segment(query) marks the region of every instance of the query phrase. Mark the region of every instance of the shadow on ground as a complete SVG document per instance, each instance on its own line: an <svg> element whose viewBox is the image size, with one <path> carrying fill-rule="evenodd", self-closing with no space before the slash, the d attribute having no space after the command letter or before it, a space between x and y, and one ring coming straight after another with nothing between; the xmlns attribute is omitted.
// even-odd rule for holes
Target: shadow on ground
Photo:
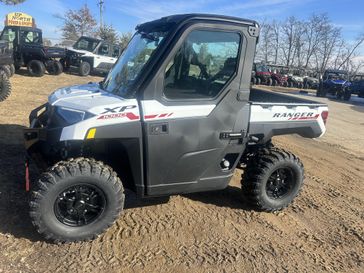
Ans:
<svg viewBox="0 0 364 273"><path fill-rule="evenodd" d="M31 222L29 215L29 202L30 194L25 191L25 174L24 161L25 151L23 143L23 132L24 126L16 125L2 124L0 127L0 233L4 234L8 233L18 238L25 238L34 241L43 240L41 236L36 232ZM242 197L240 188L229 186L228 188L219 191L185 194L183 196L192 200L221 207L237 208L247 210L252 210L244 201ZM125 209L131 209L139 207L153 206L168 203L170 197L158 197L146 199L138 199L133 192L126 190L126 196ZM30 168L31 180L34 183L38 176L37 169L31 164Z"/></svg>
<svg viewBox="0 0 364 273"><path fill-rule="evenodd" d="M34 241L39 240L40 236L36 232L33 227L28 213L29 211L28 202L29 194L25 192L24 181L25 170L24 165L24 156L25 154L22 137L22 131L25 126L15 125L8 125L1 124L0 127L0 233L4 234L9 233L17 237L22 237Z"/></svg>

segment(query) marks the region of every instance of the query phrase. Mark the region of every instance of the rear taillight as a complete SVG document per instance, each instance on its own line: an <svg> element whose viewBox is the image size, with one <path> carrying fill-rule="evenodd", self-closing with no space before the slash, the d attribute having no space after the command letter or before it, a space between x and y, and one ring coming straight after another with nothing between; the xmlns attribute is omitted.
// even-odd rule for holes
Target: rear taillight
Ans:
<svg viewBox="0 0 364 273"><path fill-rule="evenodd" d="M321 114L321 116L323 120L323 121L325 125L328 117L329 112L327 111L323 111Z"/></svg>

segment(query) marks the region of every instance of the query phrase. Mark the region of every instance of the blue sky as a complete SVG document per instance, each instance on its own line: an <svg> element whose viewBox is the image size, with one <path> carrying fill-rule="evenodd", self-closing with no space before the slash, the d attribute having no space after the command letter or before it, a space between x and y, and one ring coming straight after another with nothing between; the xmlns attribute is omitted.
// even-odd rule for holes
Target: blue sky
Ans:
<svg viewBox="0 0 364 273"><path fill-rule="evenodd" d="M261 0L257 1L249 0L242 0L238 1L228 0L195 0L191 1L185 0L181 1L169 0L105 0L104 20L107 24L111 24L120 32L133 31L136 24L171 14L197 12L223 14L254 19L258 21L274 19L282 20L291 15L293 15L301 19L308 18L313 12L318 14L326 12L334 24L342 28L344 37L349 41L355 40L359 33L364 33L364 20L363 16L364 6L364 1L360 0L276 0ZM61 34L59 28L61 21L53 16L56 13L62 14L68 9L76 9L87 3L94 15L98 18L98 13L97 0L26 0L25 3L15 6L7 6L0 4L0 26L2 27L3 21L7 13L15 11L20 11L28 13L34 17L39 28L43 29L44 37L55 39L59 38ZM364 56L364 45L360 50L360 54Z"/></svg>

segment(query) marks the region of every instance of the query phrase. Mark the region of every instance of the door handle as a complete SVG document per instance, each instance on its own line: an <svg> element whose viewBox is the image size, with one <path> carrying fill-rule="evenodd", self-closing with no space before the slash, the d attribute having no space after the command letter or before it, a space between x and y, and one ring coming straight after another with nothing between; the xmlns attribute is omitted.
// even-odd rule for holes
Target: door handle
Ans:
<svg viewBox="0 0 364 273"><path fill-rule="evenodd" d="M149 132L151 135L168 134L169 129L168 127L168 123L160 123L158 124L150 124L149 128Z"/></svg>

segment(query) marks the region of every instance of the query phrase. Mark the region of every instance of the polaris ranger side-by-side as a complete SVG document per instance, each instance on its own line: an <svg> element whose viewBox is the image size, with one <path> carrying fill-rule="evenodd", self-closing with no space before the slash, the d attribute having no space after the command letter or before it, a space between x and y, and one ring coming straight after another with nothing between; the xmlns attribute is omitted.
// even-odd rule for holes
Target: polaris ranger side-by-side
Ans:
<svg viewBox="0 0 364 273"><path fill-rule="evenodd" d="M78 40L72 47L66 49L66 54L65 58L61 59L61 64L62 62L64 68L67 70L72 66L78 68L78 72L80 76L86 76L93 72L98 72L107 73L112 67L117 60L121 53L121 49L119 45L109 43L109 42L98 39L82 36Z"/></svg>
<svg viewBox="0 0 364 273"><path fill-rule="evenodd" d="M297 156L271 145L272 136L295 133L310 139L324 135L328 109L326 105L285 95L250 88L251 71L259 32L259 25L253 21L230 17L213 15L189 14L171 16L139 25L130 43L102 83L59 88L49 96L48 102L32 111L30 115L30 126L24 133L27 152L44 172L36 184L30 184L26 178L26 187L32 189L30 212L33 224L45 237L55 241L66 242L92 239L103 232L116 220L123 209L124 201L124 187L133 190L139 198L223 189L227 187L236 167L244 168L242 179L242 193L258 209L268 211L280 210L287 206L299 193L304 177L303 165Z"/></svg>
<svg viewBox="0 0 364 273"><path fill-rule="evenodd" d="M328 93L335 96L338 99L350 100L351 96L351 92L350 89L351 83L349 80L349 75L347 71L342 70L338 70L328 69L324 73L322 80L319 85L317 89L316 95L319 97L325 97Z"/></svg>
<svg viewBox="0 0 364 273"><path fill-rule="evenodd" d="M13 45L13 55L15 68L18 69L23 66L27 67L30 76L40 77L43 76L46 70L51 74L56 75L62 74L63 68L59 60L60 58L64 57L64 49L55 47L47 47L43 45L42 32L40 29L33 27L9 26L5 26L0 36L0 40L5 40Z"/></svg>

